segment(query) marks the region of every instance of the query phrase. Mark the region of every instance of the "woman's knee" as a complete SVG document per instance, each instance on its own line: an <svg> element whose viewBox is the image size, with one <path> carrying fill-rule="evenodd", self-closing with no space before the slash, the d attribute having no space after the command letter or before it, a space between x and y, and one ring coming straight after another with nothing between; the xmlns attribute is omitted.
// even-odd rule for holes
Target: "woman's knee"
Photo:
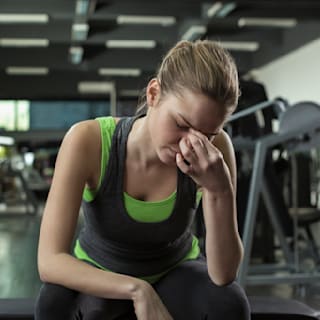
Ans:
<svg viewBox="0 0 320 320"><path fill-rule="evenodd" d="M135 315L132 301L128 300L108 299L101 298L89 295L83 294L79 295L78 303L82 316L82 320L90 320L113 319L126 319L124 320L136 319L136 317L132 317Z"/></svg>
<svg viewBox="0 0 320 320"><path fill-rule="evenodd" d="M63 317L66 319L71 316L74 311L75 306L78 292L58 285L46 283L41 287L36 303L35 310L35 320L50 319L55 319Z"/></svg>
<svg viewBox="0 0 320 320"><path fill-rule="evenodd" d="M230 320L236 319L239 320L246 320L250 319L250 309L247 297L244 291L235 281L225 286L217 287L213 290L211 290L212 294L207 294L207 305L208 311L215 309L215 313L223 315L223 319ZM211 319L210 317L207 319Z"/></svg>

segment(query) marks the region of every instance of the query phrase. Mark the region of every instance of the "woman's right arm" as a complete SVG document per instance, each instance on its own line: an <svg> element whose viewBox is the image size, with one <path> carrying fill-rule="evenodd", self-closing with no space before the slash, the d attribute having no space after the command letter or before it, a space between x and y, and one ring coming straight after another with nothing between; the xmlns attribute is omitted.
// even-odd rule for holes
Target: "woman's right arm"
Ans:
<svg viewBox="0 0 320 320"><path fill-rule="evenodd" d="M145 284L142 280L127 276L101 270L77 259L70 254L80 209L83 190L86 183L93 177L94 159L100 158L101 142L97 121L89 120L80 123L72 127L64 138L59 151L55 167L54 176L47 200L42 219L38 251L38 267L41 281L58 284L78 291L106 298L125 299L132 299L136 290Z"/></svg>
<svg viewBox="0 0 320 320"><path fill-rule="evenodd" d="M99 269L77 259L70 254L73 239L78 219L83 190L86 184L92 182L97 167L94 159L100 159L101 148L100 131L96 121L91 120L77 124L66 134L59 151L55 167L54 176L44 211L41 225L38 252L38 266L40 277L42 281L61 285L80 292L104 298L132 300L138 320L173 320L157 294L149 283L140 279Z"/></svg>

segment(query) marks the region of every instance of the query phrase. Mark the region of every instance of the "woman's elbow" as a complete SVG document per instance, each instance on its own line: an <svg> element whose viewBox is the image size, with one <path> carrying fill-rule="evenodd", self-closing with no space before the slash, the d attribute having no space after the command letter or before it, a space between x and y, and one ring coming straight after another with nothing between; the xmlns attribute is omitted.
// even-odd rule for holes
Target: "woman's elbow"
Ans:
<svg viewBox="0 0 320 320"><path fill-rule="evenodd" d="M238 258L234 261L230 261L225 264L219 266L209 265L208 263L208 274L213 283L217 285L218 286L224 286L229 284L236 280L238 272L239 267L242 260L242 253L238 252L240 253Z"/></svg>
<svg viewBox="0 0 320 320"><path fill-rule="evenodd" d="M50 282L50 271L46 262L41 260L42 259L38 259L38 271L40 279L43 282Z"/></svg>
<svg viewBox="0 0 320 320"><path fill-rule="evenodd" d="M228 285L234 281L235 281L236 277L236 273L225 274L217 275L217 274L212 272L208 272L209 276L211 280L216 286L221 287Z"/></svg>
<svg viewBox="0 0 320 320"><path fill-rule="evenodd" d="M38 273L41 281L44 282L53 282L54 275L56 267L55 269L54 265L54 259L52 259L52 257L45 256L47 257L39 256L38 257Z"/></svg>

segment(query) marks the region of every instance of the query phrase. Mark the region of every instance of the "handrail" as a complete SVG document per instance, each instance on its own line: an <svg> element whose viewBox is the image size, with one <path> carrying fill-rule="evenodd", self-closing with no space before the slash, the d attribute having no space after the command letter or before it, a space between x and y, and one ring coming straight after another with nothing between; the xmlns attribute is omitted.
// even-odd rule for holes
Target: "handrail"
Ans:
<svg viewBox="0 0 320 320"><path fill-rule="evenodd" d="M285 111L285 109L286 109L282 100L278 98L269 101L265 101L254 105L246 109L240 111L233 114L228 118L227 123L229 123L249 115L266 108L272 106L273 106L279 110L276 110L277 114L279 114Z"/></svg>

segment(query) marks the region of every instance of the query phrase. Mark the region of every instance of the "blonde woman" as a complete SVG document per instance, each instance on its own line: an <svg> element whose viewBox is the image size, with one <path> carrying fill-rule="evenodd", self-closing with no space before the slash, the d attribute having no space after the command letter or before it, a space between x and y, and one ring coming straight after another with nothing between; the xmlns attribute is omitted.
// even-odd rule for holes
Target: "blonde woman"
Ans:
<svg viewBox="0 0 320 320"><path fill-rule="evenodd" d="M119 119L108 117L85 121L74 125L64 138L57 159L54 176L42 219L38 253L39 274L44 283L39 294L36 309L36 319L136 319L141 320L250 319L246 296L235 281L243 250L237 227L235 198L236 190L236 168L233 147L227 135L222 128L228 116L235 110L239 93L236 67L230 55L216 43L207 41L179 42L165 56L155 78L148 82L138 116ZM201 197L206 231L206 245L205 258L201 255L197 238L190 232L197 206ZM71 248L81 205L84 211L85 221L74 248Z"/></svg>

